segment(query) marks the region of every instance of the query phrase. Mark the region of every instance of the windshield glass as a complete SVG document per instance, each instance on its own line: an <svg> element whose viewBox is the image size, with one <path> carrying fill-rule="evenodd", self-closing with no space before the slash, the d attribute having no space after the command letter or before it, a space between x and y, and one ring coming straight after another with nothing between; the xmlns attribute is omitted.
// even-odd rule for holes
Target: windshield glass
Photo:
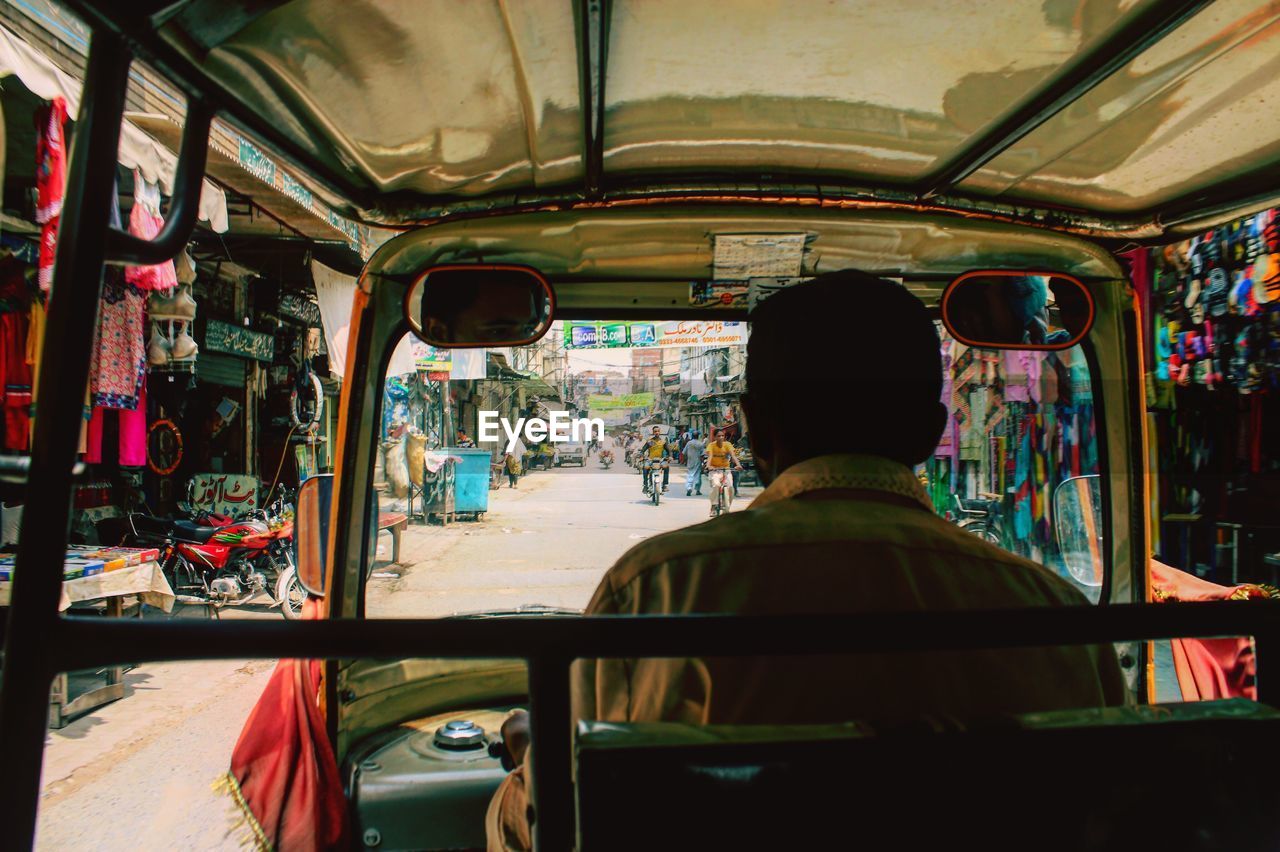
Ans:
<svg viewBox="0 0 1280 852"><path fill-rule="evenodd" d="M741 410L748 324L688 323L721 327L711 345L657 345L661 323L560 323L533 345L489 350L438 350L407 336L399 343L386 376L374 476L379 529L366 586L366 614L371 617L439 617L461 614L584 609L606 570L629 548L656 534L706 521L717 511L742 512L763 489L750 450L750 427ZM1053 491L1067 478L1099 473L1099 459L1089 367L1080 346L1059 352L1014 352L971 348L950 340L941 328L948 425L933 456L915 470L938 513L976 535L1049 567L1098 602L1103 570L1084 570L1082 561L1101 548L1062 552L1053 526ZM835 409L821 399L796 399L819 420ZM733 454L709 453L706 443L718 429ZM726 472L702 471L703 461L713 455Z"/></svg>

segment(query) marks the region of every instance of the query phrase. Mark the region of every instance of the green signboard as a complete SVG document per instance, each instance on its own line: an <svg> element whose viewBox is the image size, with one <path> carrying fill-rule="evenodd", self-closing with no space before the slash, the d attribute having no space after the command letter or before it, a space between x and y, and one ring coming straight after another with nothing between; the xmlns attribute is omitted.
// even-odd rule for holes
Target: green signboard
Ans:
<svg viewBox="0 0 1280 852"><path fill-rule="evenodd" d="M205 346L208 350L269 363L273 360L275 339L272 335L217 320L209 320L206 325Z"/></svg>

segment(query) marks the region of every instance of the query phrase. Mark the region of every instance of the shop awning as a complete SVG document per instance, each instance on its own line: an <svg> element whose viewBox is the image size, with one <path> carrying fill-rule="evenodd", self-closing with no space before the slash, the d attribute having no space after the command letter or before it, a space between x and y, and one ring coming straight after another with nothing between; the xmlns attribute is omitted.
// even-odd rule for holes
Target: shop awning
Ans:
<svg viewBox="0 0 1280 852"><path fill-rule="evenodd" d="M303 236L320 241L345 241L365 259L390 232L371 234L371 230L336 214L296 180L279 164L233 128L216 119L211 130L206 174L236 192L252 199L276 219ZM166 114L127 112L128 119L168 145L177 146L181 138L182 124ZM263 224L265 234L275 234L276 222L268 221ZM237 232L243 231L237 220Z"/></svg>
<svg viewBox="0 0 1280 852"><path fill-rule="evenodd" d="M14 75L37 96L49 100L61 96L66 103L69 115L74 118L78 113L82 84L64 72L39 51L4 27L0 27L0 77ZM118 161L127 168L136 169L149 181L158 182L165 194L172 195L176 161L176 155L130 121L125 121L121 130ZM207 222L215 232L224 232L229 228L225 192L206 179L203 183L198 215L199 219Z"/></svg>

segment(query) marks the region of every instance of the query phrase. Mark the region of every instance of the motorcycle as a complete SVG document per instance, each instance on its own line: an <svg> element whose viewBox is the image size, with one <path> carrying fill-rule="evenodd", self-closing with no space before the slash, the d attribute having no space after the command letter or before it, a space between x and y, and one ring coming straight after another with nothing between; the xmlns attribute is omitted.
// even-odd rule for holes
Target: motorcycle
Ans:
<svg viewBox="0 0 1280 852"><path fill-rule="evenodd" d="M612 450L606 448L600 450L598 458L603 468L607 470L612 465L614 458Z"/></svg>
<svg viewBox="0 0 1280 852"><path fill-rule="evenodd" d="M270 599L270 606L280 608L283 616L290 620L300 618L306 594L297 577L293 554L293 508L283 493L270 507L233 518L197 513L198 520L165 519L139 513L130 513L129 518L136 543L161 545L161 566L180 603L210 605L215 613L225 606L239 606L255 602L265 595Z"/></svg>
<svg viewBox="0 0 1280 852"><path fill-rule="evenodd" d="M644 479L643 484L643 493L650 497L655 506L659 505L661 493L663 489L658 475L668 467L668 461L665 457L660 459L649 459L641 462Z"/></svg>

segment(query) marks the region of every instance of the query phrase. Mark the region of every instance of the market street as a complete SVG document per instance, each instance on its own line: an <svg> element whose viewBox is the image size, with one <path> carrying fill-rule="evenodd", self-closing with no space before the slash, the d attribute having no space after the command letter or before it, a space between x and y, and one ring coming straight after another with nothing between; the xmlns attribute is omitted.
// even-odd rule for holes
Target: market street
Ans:
<svg viewBox="0 0 1280 852"><path fill-rule="evenodd" d="M47 736L37 846L48 850L154 848L208 850L238 847L228 830L235 816L225 796L212 790L212 782L224 771L243 722L271 674L271 660L146 664L126 674L126 698L93 711ZM672 468L670 492L657 508L642 498L639 475L621 464L603 472L594 455L583 468L565 467L522 477L518 488L490 491L490 511L481 522L460 521L447 527L411 525L403 536L402 566L377 563L367 606L371 617L435 616L536 604L577 609L586 605L603 572L630 546L659 532L704 521L709 499L684 497L684 468ZM276 619L276 612L231 609L221 616L229 628L243 618ZM745 508L759 489L745 487L733 510ZM388 554L390 541L384 536L380 547Z"/></svg>

